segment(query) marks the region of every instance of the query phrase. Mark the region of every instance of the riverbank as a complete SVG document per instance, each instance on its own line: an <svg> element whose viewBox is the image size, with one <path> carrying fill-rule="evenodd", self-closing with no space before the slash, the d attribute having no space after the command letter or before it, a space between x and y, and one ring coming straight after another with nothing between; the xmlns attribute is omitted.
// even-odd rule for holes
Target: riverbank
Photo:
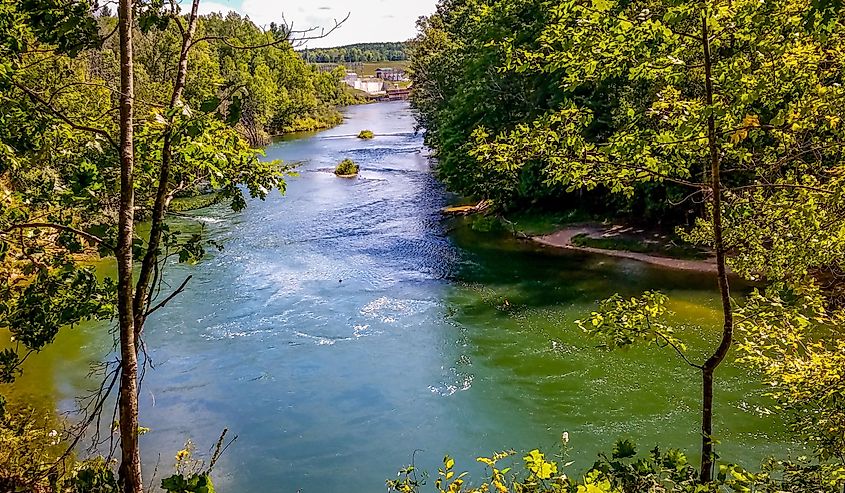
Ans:
<svg viewBox="0 0 845 493"><path fill-rule="evenodd" d="M616 243L645 245L649 241L653 241L657 245L666 246L666 238L656 234L651 234L656 239L650 240L645 238L646 234L641 230L635 230L621 226L606 226L590 224L570 226L548 235L530 236L531 240L548 247L558 248L634 260L666 268L684 271L706 273L714 273L718 271L714 258L710 257L700 259L682 258L628 250L621 248L600 248L589 244L611 244ZM613 242L614 238L622 241Z"/></svg>
<svg viewBox="0 0 845 493"><path fill-rule="evenodd" d="M525 212L506 217L488 214L490 204L483 201L474 205L455 205L443 208L440 212L447 216L466 217L472 230L480 232L506 231L519 239L527 240L547 247L633 260L673 270L703 273L715 273L717 269L714 256L709 252L692 245L681 242L676 234L662 230L639 228L625 222L593 216L578 210L551 212Z"/></svg>

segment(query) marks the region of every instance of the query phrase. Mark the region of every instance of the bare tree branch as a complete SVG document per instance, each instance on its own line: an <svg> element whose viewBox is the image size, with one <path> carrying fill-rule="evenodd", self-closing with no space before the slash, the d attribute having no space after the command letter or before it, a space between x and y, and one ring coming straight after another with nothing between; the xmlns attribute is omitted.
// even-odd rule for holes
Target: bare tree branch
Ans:
<svg viewBox="0 0 845 493"><path fill-rule="evenodd" d="M193 276L188 276L178 288L165 299L154 307L147 311L144 315L145 318L149 316L160 309L164 307L177 296L183 292Z"/></svg>
<svg viewBox="0 0 845 493"><path fill-rule="evenodd" d="M295 31L291 29L287 29L282 37L265 43L254 45L241 45L233 43L230 39L224 36L207 36L198 38L191 43L190 48L201 42L217 41L233 49L242 50L250 50L278 46L287 43L294 45L300 45L308 41L325 38L341 27L350 17L351 13L343 19L339 21L335 20L333 25L329 30L321 29L318 35L311 36L310 33L317 31L317 27L305 30Z"/></svg>
<svg viewBox="0 0 845 493"><path fill-rule="evenodd" d="M695 363L688 359L688 358L681 349L669 338L659 331L655 331L656 334L665 341L666 345L674 349L677 353L683 360L686 363L690 366L698 369L703 371L703 366Z"/></svg>
<svg viewBox="0 0 845 493"><path fill-rule="evenodd" d="M72 233L85 239L92 243L104 246L113 251L116 250L114 246L102 239L94 235L72 227L54 223L44 222L35 222L31 223L25 223L12 225L5 229L0 231L0 235L6 235L14 231L19 230L44 228L45 229L52 229Z"/></svg>

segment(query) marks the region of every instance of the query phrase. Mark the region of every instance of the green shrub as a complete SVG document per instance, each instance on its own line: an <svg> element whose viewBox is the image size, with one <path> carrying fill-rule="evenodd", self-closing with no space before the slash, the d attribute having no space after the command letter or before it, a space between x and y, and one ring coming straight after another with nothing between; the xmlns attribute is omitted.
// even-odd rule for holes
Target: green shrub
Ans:
<svg viewBox="0 0 845 493"><path fill-rule="evenodd" d="M600 454L595 464L583 476L567 470L573 463L568 461L568 434L563 434L563 454L549 456L535 449L522 457L522 466L502 468L498 462L509 460L517 454L513 450L475 459L486 466L485 476L477 479L483 483L476 485L466 472L460 472L453 458L446 456L431 488L425 488L427 474L418 472L413 465L401 469L396 479L386 480L388 493L456 493L732 493L839 493L845 479L845 465L836 462L824 463L767 460L762 466L760 472L751 472L737 465L719 464L717 478L707 485L699 483L699 473L682 451L655 448L646 454L638 454L636 445L627 439L618 441L610 454Z"/></svg>
<svg viewBox="0 0 845 493"><path fill-rule="evenodd" d="M360 139L367 140L373 139L375 137L374 133L370 130L362 130L358 135L359 140Z"/></svg>
<svg viewBox="0 0 845 493"><path fill-rule="evenodd" d="M116 493L120 491L112 464L101 458L82 461L77 459L75 454L64 454L68 443L68 437L62 430L61 423L56 418L26 407L13 409L0 418L0 491L83 493Z"/></svg>
<svg viewBox="0 0 845 493"><path fill-rule="evenodd" d="M75 453L65 453L72 437L60 430L62 422L53 416L44 414L27 407L21 408L15 407L0 417L0 492L55 493L120 493L116 470L117 462L99 456L84 460L78 459ZM228 430L224 430L217 442L208 462L194 459L195 446L190 441L176 454L173 474L161 480L159 489L151 487L148 491L168 493L213 493L215 489L210 475L219 459L234 439L227 440Z"/></svg>
<svg viewBox="0 0 845 493"><path fill-rule="evenodd" d="M491 215L487 216L478 216L471 219L471 230L481 233L498 233L506 230L502 220L498 216Z"/></svg>
<svg viewBox="0 0 845 493"><path fill-rule="evenodd" d="M345 159L340 163L339 163L335 170L335 174L339 176L353 176L358 174L360 169L356 163L350 159Z"/></svg>
<svg viewBox="0 0 845 493"><path fill-rule="evenodd" d="M170 210L174 212L186 212L198 210L220 203L222 197L217 193L212 192L188 197L178 197L173 199L170 206Z"/></svg>

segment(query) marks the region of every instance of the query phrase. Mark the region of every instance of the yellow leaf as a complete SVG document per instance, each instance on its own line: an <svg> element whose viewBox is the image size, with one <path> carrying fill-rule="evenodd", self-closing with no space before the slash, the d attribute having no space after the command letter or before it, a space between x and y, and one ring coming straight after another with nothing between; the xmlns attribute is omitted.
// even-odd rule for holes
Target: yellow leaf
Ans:
<svg viewBox="0 0 845 493"><path fill-rule="evenodd" d="M742 126L745 127L751 128L755 127L759 127L760 125L759 117L755 115L746 115L742 122Z"/></svg>

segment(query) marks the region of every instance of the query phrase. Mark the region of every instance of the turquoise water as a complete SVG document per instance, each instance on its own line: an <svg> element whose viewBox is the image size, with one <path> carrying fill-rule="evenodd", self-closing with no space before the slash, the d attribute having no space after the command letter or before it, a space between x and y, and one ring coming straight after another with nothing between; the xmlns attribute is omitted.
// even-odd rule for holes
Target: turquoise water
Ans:
<svg viewBox="0 0 845 493"><path fill-rule="evenodd" d="M224 248L197 266L174 265L167 278L175 287L188 275L194 276L188 290L149 320L145 338L154 367L146 372L141 395L142 425L152 430L140 440L148 479L158 463L159 477L170 469L174 453L190 438L203 454L226 427L239 437L215 470L218 489L224 492L381 492L387 479L416 455L417 467L434 471L445 452L457 457L458 467L478 471L473 458L504 449L557 448L562 431L570 432L574 474L584 469L619 436L636 439L644 452L657 444L694 450L698 445L699 376L670 352L640 347L608 354L580 332L573 321L588 315L597 301L616 292L635 294L645 289L660 289L671 295L674 320L695 357L717 341L718 307L713 279L705 275L669 272L630 261L555 251L508 238L481 235L442 221L439 211L449 199L430 171L430 162L406 102L350 107L345 124L328 131L282 140L267 148L268 157L303 163L299 177L290 180L286 197L274 194L237 215L220 206L190 214ZM777 417L767 415L759 384L748 371L729 365L718 373L716 424L723 457L753 465L765 456L793 448ZM73 398L92 385L86 377L89 364L107 357L112 347L108 328L90 326L65 331L53 347L32 361L14 393L49 407L73 408ZM346 156L362 165L361 176L354 180L335 178L330 170ZM372 129L377 137L369 142L354 138L361 129Z"/></svg>

